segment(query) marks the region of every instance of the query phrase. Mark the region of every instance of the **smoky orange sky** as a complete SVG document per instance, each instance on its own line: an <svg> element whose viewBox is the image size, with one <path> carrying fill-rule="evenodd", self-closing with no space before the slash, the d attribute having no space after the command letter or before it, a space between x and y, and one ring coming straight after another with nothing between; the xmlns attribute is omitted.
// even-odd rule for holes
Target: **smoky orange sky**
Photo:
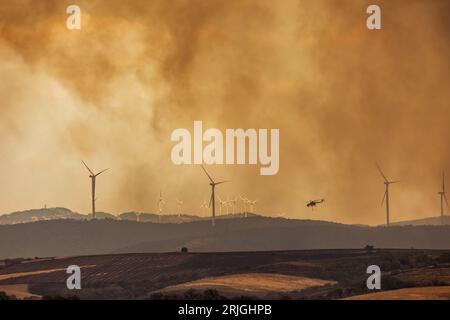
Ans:
<svg viewBox="0 0 450 320"><path fill-rule="evenodd" d="M415 1L283 0L178 0L124 1L120 0L18 1L0 0L0 179L0 213L34 208L61 206L84 213L90 212L90 182L81 158L97 171L109 166L110 170L97 179L97 210L117 214L127 211L156 212L159 189L166 200L165 212L176 212L176 198L184 200L184 213L208 214L199 210L200 203L209 198L210 186L199 166L172 164L170 133L177 128L192 128L193 120L202 120L205 128L280 128L280 172L274 176L259 176L259 166L233 165L207 167L214 177L233 181L218 187L217 192L221 197L242 195L257 200L256 212L266 215L282 215L293 218L322 219L348 223L380 224L385 222L385 212L381 202L384 191L383 181L375 166L377 161L389 178L404 181L391 187L391 222L439 215L440 172L447 170L450 187L450 81L449 0ZM377 3L382 8L382 30L372 31L366 28L366 6ZM81 30L66 29L66 6L75 4L81 7ZM305 207L307 200L325 197L326 203L313 211Z"/></svg>

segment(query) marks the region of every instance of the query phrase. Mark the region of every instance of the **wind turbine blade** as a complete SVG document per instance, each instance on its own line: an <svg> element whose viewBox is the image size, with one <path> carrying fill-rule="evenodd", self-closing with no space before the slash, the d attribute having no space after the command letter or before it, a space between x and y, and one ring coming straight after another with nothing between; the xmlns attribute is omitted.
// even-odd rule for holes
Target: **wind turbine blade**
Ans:
<svg viewBox="0 0 450 320"><path fill-rule="evenodd" d="M388 180L382 171L378 164L376 164L376 166L378 170L386 182L390 182Z"/></svg>
<svg viewBox="0 0 450 320"><path fill-rule="evenodd" d="M385 200L387 191L385 191L381 204L381 207L383 205Z"/></svg>
<svg viewBox="0 0 450 320"><path fill-rule="evenodd" d="M403 181L398 180L396 181L389 182L389 184L393 184L398 183Z"/></svg>
<svg viewBox="0 0 450 320"><path fill-rule="evenodd" d="M82 159L82 162L87 169L91 174L91 175L95 175L92 170L88 167L84 161Z"/></svg>
<svg viewBox="0 0 450 320"><path fill-rule="evenodd" d="M445 173L443 170L442 183L442 192L446 193L445 192Z"/></svg>
<svg viewBox="0 0 450 320"><path fill-rule="evenodd" d="M105 169L95 175L96 176L98 176L102 173L110 169L108 168L106 169Z"/></svg>
<svg viewBox="0 0 450 320"><path fill-rule="evenodd" d="M213 184L217 185L222 184L227 182L231 182L229 181L221 181Z"/></svg>
<svg viewBox="0 0 450 320"><path fill-rule="evenodd" d="M446 201L447 208L450 208L446 194L444 192L444 197L445 203Z"/></svg>
<svg viewBox="0 0 450 320"><path fill-rule="evenodd" d="M201 166L202 168L205 173L208 177L210 179L211 183L214 183L213 179L211 177L206 170L202 164Z"/></svg>

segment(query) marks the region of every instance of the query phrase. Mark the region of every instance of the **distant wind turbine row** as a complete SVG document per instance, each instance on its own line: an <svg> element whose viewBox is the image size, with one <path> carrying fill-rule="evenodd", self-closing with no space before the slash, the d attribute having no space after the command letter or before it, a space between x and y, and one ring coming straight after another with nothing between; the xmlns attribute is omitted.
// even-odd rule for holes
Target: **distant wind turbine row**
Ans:
<svg viewBox="0 0 450 320"><path fill-rule="evenodd" d="M228 207L232 204L234 214L238 199L241 201L241 212L243 212L245 217L247 217L247 205L250 209L250 212L254 212L254 208L258 200L250 200L239 194L239 198L237 198L224 200L218 197L219 205L219 212L221 216L223 207L225 205L228 215ZM209 184L211 188L211 194L209 204L205 201L201 204L200 209L205 208L211 208L211 218L212 226L215 226L216 212L216 186L231 181L220 181L216 182L210 175L203 165L201 167L209 180ZM390 201L389 186L401 182L398 180L392 181L388 179L378 164L375 165L384 180L385 190L381 204L386 206L386 225L390 227ZM91 182L92 219L96 219L96 209L95 204L97 199L96 196L96 178L101 174L110 169L108 168L96 173L89 168L86 163L82 160L83 164L90 173L89 177ZM440 195L440 211L441 223L444 224L444 201L448 209L450 207L447 199L445 187L445 174L443 171L442 178L442 190L437 193ZM162 191L160 190L158 202L159 220L165 203L163 198ZM324 202L324 198L319 200L311 200L306 206L313 208L318 204ZM177 199L178 216L181 216L182 212L183 201ZM140 219L139 215L137 215L138 222Z"/></svg>
<svg viewBox="0 0 450 320"><path fill-rule="evenodd" d="M228 196L226 200L224 200L218 196L217 195L219 206L219 213L221 216L223 209L224 206L226 210L226 214L229 214L229 208L232 207L232 214L236 213L236 204L239 199L241 202L240 211L246 216L248 212L248 208L247 205L249 206L250 210L250 212L254 212L254 210L255 206L258 201L259 200L253 200L253 201L246 198L241 195L238 196L240 197L234 197L236 198L230 200ZM209 208L209 207L205 200L201 205L200 208Z"/></svg>
<svg viewBox="0 0 450 320"><path fill-rule="evenodd" d="M210 181L209 185L211 186L211 195L210 200L208 205L205 200L199 208L211 208L212 220L212 225L215 226L216 210L216 199L215 190L216 186L230 181L223 181L215 182L204 167L205 166L201 166ZM108 168L103 170L95 174L83 160L82 161L83 164L90 173L89 177L91 180L92 211L92 218L95 219L96 217L96 210L95 203L97 199L95 194L96 190L96 178L101 174L110 169ZM246 204L250 204L252 212L257 201L258 200L252 201L239 195L244 207L243 206L243 211L247 217ZM235 211L235 207L237 198L231 200L223 201L219 196L220 214L222 214L222 209L223 205L233 204L233 212ZM160 191L159 196L158 202L159 220L162 213L165 202L163 198L162 191ZM177 199L178 215L181 216L182 210L183 201ZM140 214L138 213L136 217L138 222L140 220ZM228 213L228 206L227 211Z"/></svg>

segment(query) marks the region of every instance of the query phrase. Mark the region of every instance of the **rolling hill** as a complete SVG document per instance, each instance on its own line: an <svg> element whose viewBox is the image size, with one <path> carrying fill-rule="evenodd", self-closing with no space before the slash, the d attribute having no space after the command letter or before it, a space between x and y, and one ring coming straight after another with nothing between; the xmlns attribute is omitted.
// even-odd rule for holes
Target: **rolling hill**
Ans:
<svg viewBox="0 0 450 320"><path fill-rule="evenodd" d="M436 216L438 217L431 217L419 219L402 221L392 223L392 225L402 226L406 226L410 225L414 226L423 225L450 225L450 216L444 216L442 220L440 216Z"/></svg>
<svg viewBox="0 0 450 320"><path fill-rule="evenodd" d="M253 216L246 218L237 217L217 220L216 228L211 227L210 221L203 220L186 223L140 223L132 221L104 220L56 220L0 226L0 258L62 256L115 253L144 252L162 252L179 251L181 247L187 247L190 251L205 252L288 250L340 248L362 248L368 244L385 248L405 248L446 249L450 248L450 226L406 226L374 227L347 225L322 221L300 220Z"/></svg>
<svg viewBox="0 0 450 320"><path fill-rule="evenodd" d="M39 209L33 209L24 211L20 211L7 214L0 215L0 225L14 224L34 222L39 221L53 220L66 219L73 219L78 220L87 219L88 216L77 213L65 208L43 208Z"/></svg>
<svg viewBox="0 0 450 320"><path fill-rule="evenodd" d="M81 214L62 207L58 207L54 208L44 208L13 212L12 213L0 215L0 225L27 223L39 221L60 220L64 219L83 220L88 220L92 218L92 214ZM106 219L119 220L136 221L139 215L139 222L168 223L178 223L205 220L208 218L191 215L164 214L142 213L133 211L120 214L118 216L105 212L96 212L96 219Z"/></svg>
<svg viewBox="0 0 450 320"><path fill-rule="evenodd" d="M39 221L60 220L64 219L83 220L88 220L92 218L92 214L82 214L63 207L56 207L54 208L44 208L21 211L0 215L0 225L27 223ZM198 216L191 214L161 214L142 212L130 211L115 215L105 212L96 212L96 219L106 219L130 221L148 222L157 223L182 223L209 220L209 217ZM418 226L441 225L450 225L450 216L444 216L444 218L438 217L429 217L420 219L392 222L391 225L400 226ZM217 219L232 219L244 216L241 214L229 214L218 216ZM255 216L255 214L249 213L248 216Z"/></svg>
<svg viewBox="0 0 450 320"><path fill-rule="evenodd" d="M215 299L223 296L228 298L297 299L339 299L349 297L357 299L376 299L393 296L409 298L420 293L420 297L440 298L442 286L450 286L450 251L434 250L415 250L379 249L372 251L357 249L345 250L310 250L290 251L199 253L138 253L61 257L6 261L6 265L0 268L0 292L5 291L10 295L23 296L32 295L36 298L49 296L57 299L62 296L70 297L75 295L81 299ZM365 286L367 278L366 268L372 264L380 265L383 271L382 285L383 291L371 296L360 296L374 293ZM81 269L83 290L73 291L67 290L66 283L67 275L66 268L71 265L78 265ZM408 288L406 294L399 294L394 290ZM448 298L448 290L441 293Z"/></svg>
<svg viewBox="0 0 450 320"><path fill-rule="evenodd" d="M346 298L345 300L450 300L450 286L436 286L434 287L426 287L406 288L394 290L372 293L361 295L354 296Z"/></svg>

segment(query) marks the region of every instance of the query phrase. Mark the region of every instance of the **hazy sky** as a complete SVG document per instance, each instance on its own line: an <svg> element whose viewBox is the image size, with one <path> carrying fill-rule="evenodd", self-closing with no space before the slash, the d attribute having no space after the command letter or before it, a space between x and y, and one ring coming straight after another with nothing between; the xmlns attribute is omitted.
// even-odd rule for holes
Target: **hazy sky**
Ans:
<svg viewBox="0 0 450 320"><path fill-rule="evenodd" d="M241 194L259 201L256 208L261 214L372 224L385 223L385 214L381 201L384 191L383 181L375 167L378 161L388 177L405 181L392 187L391 221L439 215L440 172L447 169L450 188L450 32L450 1L376 1L382 7L382 31L371 31L366 28L366 7L375 1L214 0L138 1L107 0L46 1L0 0L0 180L0 213L32 208L62 206L84 213L90 210L90 182L81 158L97 171L110 166L110 171L98 178L97 209L117 214L126 211L156 211L159 189L163 191L168 211L176 211L176 197L185 201L185 211L198 212L202 201L210 198L208 181L198 166L174 166L170 159L170 133L177 128L192 128L193 120L203 120L204 127L231 128L280 128L280 172L274 176L259 176L259 166L210 166L210 173L218 179L229 179L233 182L217 187L223 197ZM66 6L76 3L82 10L81 30L69 31L66 27ZM326 203L315 211L305 208L306 200L324 197Z"/></svg>

